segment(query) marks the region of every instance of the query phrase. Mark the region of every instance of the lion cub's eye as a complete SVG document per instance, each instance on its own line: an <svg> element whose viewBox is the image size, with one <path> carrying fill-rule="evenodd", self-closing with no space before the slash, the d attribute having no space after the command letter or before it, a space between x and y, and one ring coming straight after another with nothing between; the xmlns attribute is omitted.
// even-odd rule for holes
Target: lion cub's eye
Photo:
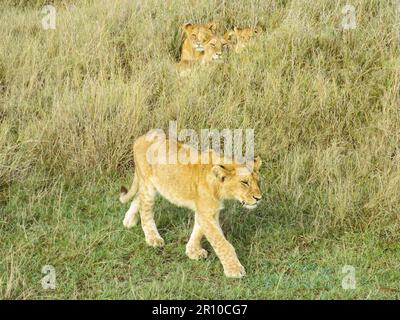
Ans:
<svg viewBox="0 0 400 320"><path fill-rule="evenodd" d="M215 43L210 43L211 48L212 47L215 47Z"/></svg>
<svg viewBox="0 0 400 320"><path fill-rule="evenodd" d="M191 36L194 40L196 38L196 34L192 34Z"/></svg>
<svg viewBox="0 0 400 320"><path fill-rule="evenodd" d="M241 181L242 184L246 186L249 186L249 183L246 181Z"/></svg>

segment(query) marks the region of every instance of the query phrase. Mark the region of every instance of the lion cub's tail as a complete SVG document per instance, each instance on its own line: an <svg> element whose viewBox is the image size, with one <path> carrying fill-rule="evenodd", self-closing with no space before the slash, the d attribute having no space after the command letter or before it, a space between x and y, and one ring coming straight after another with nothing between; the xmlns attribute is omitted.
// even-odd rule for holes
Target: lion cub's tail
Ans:
<svg viewBox="0 0 400 320"><path fill-rule="evenodd" d="M138 185L139 185L138 181L137 174L135 173L133 182L129 191L123 186L121 188L120 195L119 199L121 203L125 203L135 196L138 190Z"/></svg>

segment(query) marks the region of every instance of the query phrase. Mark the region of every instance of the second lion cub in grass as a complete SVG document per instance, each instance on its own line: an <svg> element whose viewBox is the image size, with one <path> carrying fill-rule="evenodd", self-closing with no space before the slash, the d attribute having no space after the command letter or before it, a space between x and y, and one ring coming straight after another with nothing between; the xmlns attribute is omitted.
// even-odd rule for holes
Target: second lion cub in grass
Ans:
<svg viewBox="0 0 400 320"><path fill-rule="evenodd" d="M241 28L235 27L233 31L226 32L224 36L224 37L228 42L237 54L238 53L242 52L248 45L255 36L260 35L262 31L261 27L258 26L254 28Z"/></svg>
<svg viewBox="0 0 400 320"><path fill-rule="evenodd" d="M237 199L246 209L252 209L256 207L262 196L259 186L259 178L258 171L261 165L260 157L246 163L239 163L234 161L231 163L211 150L201 153L187 145L165 138L165 136L153 133L138 138L135 142L133 148L135 167L135 173L132 185L129 191L122 187L121 189L120 202L125 203L134 198L129 209L126 213L123 223L128 229L139 222L139 213L146 241L150 246L164 246L164 241L158 231L154 220L153 209L155 196L157 192L173 204L191 209L195 214L195 224L191 235L186 247L186 253L190 259L207 258L207 251L201 247L201 239L205 235L222 263L226 277L242 277L246 272L237 257L234 247L227 241L219 224L219 214L223 206L223 201L227 199ZM167 161L149 161L149 155L169 155L171 150L177 154L193 160L182 165L181 161L177 161L173 164ZM191 157L196 154L195 160Z"/></svg>

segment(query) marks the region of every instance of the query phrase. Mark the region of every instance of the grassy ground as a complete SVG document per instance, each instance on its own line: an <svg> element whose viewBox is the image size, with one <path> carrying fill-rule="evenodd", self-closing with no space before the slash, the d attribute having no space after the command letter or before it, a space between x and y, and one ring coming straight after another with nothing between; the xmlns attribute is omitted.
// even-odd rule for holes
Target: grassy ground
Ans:
<svg viewBox="0 0 400 320"><path fill-rule="evenodd" d="M83 185L67 185L60 180L43 190L36 179L12 188L15 193L6 208L6 212L14 212L6 220L2 230L1 248L5 258L1 263L7 274L2 276L2 296L10 298L154 298L250 298L399 298L400 284L399 264L400 250L399 242L383 240L376 234L368 232L350 232L344 229L325 236L315 233L308 220L292 200L273 197L254 212L249 213L232 203L225 209L222 217L223 229L236 248L240 258L247 269L248 274L243 280L231 280L224 278L221 265L213 253L206 261L190 261L184 253L193 220L189 211L175 208L162 199L156 202L156 219L161 233L166 241L165 249L155 249L147 246L140 226L128 231L121 224L125 208L115 200L115 191L119 186L117 177L103 177ZM41 267L48 264L55 266L57 286L55 290L43 290L41 286ZM355 267L356 290L346 290L342 289L342 267L349 264ZM210 250L209 244L205 242L205 247ZM42 190L32 194L38 187Z"/></svg>
<svg viewBox="0 0 400 320"><path fill-rule="evenodd" d="M396 16L396 1L353 0L357 16L357 29L344 32L340 27L345 1L228 1L56 1L57 30L42 30L40 9L44 1L6 0L0 11L1 44L0 55L0 298L54 298L297 298L400 298L400 165L400 85L399 20ZM193 224L191 213L159 199L156 205L156 220L167 247L161 250L147 247L140 226L130 231L123 228L122 219L127 207L118 202L118 187L130 184L132 176L131 144L134 138L153 128L167 129L170 120L176 120L180 128L254 128L256 151L265 159L262 171L265 200L255 211L247 212L235 203L228 203L222 215L223 230L234 246L248 274L243 280L224 279L221 265L213 252L206 261L190 261L183 252ZM221 33L234 25L245 26L257 22L266 30L249 53L230 56L225 64L202 69L183 81L170 68L178 57L182 22L219 21ZM55 290L44 290L41 285L43 265L55 266L57 286ZM344 265L355 267L356 290L343 290ZM203 245L212 252L206 240Z"/></svg>

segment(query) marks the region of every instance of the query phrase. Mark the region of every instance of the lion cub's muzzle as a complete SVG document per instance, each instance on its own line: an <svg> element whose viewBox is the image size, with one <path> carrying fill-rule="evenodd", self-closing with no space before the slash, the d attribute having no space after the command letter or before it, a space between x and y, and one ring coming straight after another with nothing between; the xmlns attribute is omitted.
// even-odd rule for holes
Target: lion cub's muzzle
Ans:
<svg viewBox="0 0 400 320"><path fill-rule="evenodd" d="M245 201L241 201L242 206L247 209L250 210L255 209L261 201L262 198L261 197L257 197L253 196L254 201L253 203L249 203Z"/></svg>
<svg viewBox="0 0 400 320"><path fill-rule="evenodd" d="M195 44L194 45L194 49L199 52L203 52L205 50L203 45L199 43Z"/></svg>
<svg viewBox="0 0 400 320"><path fill-rule="evenodd" d="M213 61L218 62L222 62L223 58L222 56L222 52L218 52L214 54L213 53L212 59Z"/></svg>

